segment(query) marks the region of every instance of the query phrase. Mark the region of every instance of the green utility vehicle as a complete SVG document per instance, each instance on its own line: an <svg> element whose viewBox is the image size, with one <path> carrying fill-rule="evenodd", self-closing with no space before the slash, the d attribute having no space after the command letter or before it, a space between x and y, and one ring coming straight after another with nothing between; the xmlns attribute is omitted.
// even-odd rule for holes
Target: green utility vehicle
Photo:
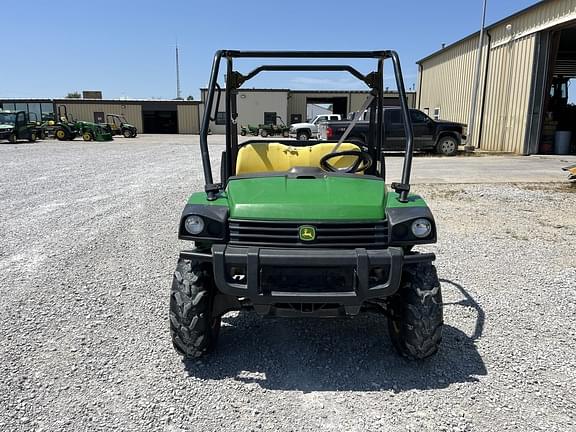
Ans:
<svg viewBox="0 0 576 432"><path fill-rule="evenodd" d="M440 345L443 321L441 288L433 262L435 254L415 252L414 246L436 242L436 228L432 214L422 197L409 193L413 146L412 128L398 54L394 51L218 51L214 59L201 128L200 141L206 190L191 194L180 218L178 233L180 239L194 242L194 246L181 251L172 283L169 311L172 342L177 352L188 358L200 357L215 347L223 314L235 310L251 310L262 316L297 317L351 317L367 312L386 314L392 343L402 355L414 359L423 359L435 353ZM365 143L347 141L347 132L337 141L251 140L238 144L236 94L246 81L264 71L346 71L371 88L360 112L370 109L369 132ZM385 161L382 148L384 78L382 69L387 58L392 62L398 90L406 143L401 182L385 185ZM208 143L208 128L216 92L220 93L218 82L221 61L226 61L226 146L222 156L220 182L214 182ZM328 59L359 59L375 61L375 71L365 74L347 64L263 65L245 74L234 69L234 58Z"/></svg>
<svg viewBox="0 0 576 432"><path fill-rule="evenodd" d="M61 141L65 141L74 140L77 136L81 136L84 141L110 141L113 139L111 129L107 124L97 124L92 122L80 121L74 120L72 116L67 113L67 109L65 105L60 105L58 108L58 117L60 121L54 126L54 136Z"/></svg>
<svg viewBox="0 0 576 432"><path fill-rule="evenodd" d="M135 138L137 135L137 128L127 122L125 117L123 115L113 114L106 114L106 124L110 127L112 135L122 135L126 138Z"/></svg>
<svg viewBox="0 0 576 432"><path fill-rule="evenodd" d="M284 122L280 116L275 117L280 120L281 125L271 124L259 124L259 132L260 136L264 137L280 135L285 138L289 138L289 133L290 127L286 126Z"/></svg>
<svg viewBox="0 0 576 432"><path fill-rule="evenodd" d="M0 140L7 140L11 143L17 143L18 140L26 140L30 142L35 142L37 137L36 132L36 126L31 124L29 120L29 117L26 111L19 111L15 112L7 111L0 111Z"/></svg>

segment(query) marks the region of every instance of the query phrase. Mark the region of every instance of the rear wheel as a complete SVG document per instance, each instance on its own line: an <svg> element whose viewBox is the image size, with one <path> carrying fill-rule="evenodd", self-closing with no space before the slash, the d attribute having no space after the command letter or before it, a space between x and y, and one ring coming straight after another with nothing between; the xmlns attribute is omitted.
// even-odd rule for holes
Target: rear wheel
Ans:
<svg viewBox="0 0 576 432"><path fill-rule="evenodd" d="M13 134L10 134L9 138L9 142L13 144L17 143L17 135L15 133L11 133Z"/></svg>
<svg viewBox="0 0 576 432"><path fill-rule="evenodd" d="M435 267L430 263L422 263L417 265L405 266L403 274L403 278L399 292L390 298L389 307L390 315L388 319L389 332L394 346L400 354L411 359L423 359L436 353L442 338L443 314L443 308L441 290Z"/></svg>
<svg viewBox="0 0 576 432"><path fill-rule="evenodd" d="M32 131L34 132L31 132L29 137L28 140L30 142L35 142L37 137L36 136L36 132Z"/></svg>
<svg viewBox="0 0 576 432"><path fill-rule="evenodd" d="M310 133L307 131L298 131L297 134L297 140L300 141L305 141L309 140L310 136Z"/></svg>
<svg viewBox="0 0 576 432"><path fill-rule="evenodd" d="M452 136L444 136L440 137L436 146L436 153L443 155L452 156L456 154L458 150L459 143L457 139Z"/></svg>
<svg viewBox="0 0 576 432"><path fill-rule="evenodd" d="M246 131L242 129L240 133L241 136L246 136Z"/></svg>
<svg viewBox="0 0 576 432"><path fill-rule="evenodd" d="M55 131L55 137L59 140L64 141L62 140L66 140L68 135L64 129L60 128Z"/></svg>
<svg viewBox="0 0 576 432"><path fill-rule="evenodd" d="M222 318L212 316L212 309L215 290L211 265L196 263L189 260L179 259L173 280L170 298L170 309L169 314L171 335L174 348L178 353L186 358L196 358L206 354L214 348L218 337Z"/></svg>
<svg viewBox="0 0 576 432"><path fill-rule="evenodd" d="M46 137L46 135L44 131L42 130L41 129L38 133L38 134L37 138L41 140L44 140Z"/></svg>
<svg viewBox="0 0 576 432"><path fill-rule="evenodd" d="M261 129L260 132L260 136L265 138L266 136L267 138L268 134L267 130L263 129Z"/></svg>

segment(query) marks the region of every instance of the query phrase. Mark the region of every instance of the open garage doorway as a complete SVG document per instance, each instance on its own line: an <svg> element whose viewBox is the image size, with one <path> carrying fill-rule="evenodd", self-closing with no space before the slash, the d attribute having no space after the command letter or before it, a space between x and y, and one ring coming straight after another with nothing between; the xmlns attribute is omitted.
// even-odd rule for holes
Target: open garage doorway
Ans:
<svg viewBox="0 0 576 432"><path fill-rule="evenodd" d="M549 49L549 65L546 76L541 124L541 132L538 152L544 154L576 154L576 22L569 25L550 32Z"/></svg>
<svg viewBox="0 0 576 432"><path fill-rule="evenodd" d="M179 133L178 128L178 117L176 104L171 103L169 104L158 104L148 105L144 107L142 112L143 120L143 133L162 134L175 134Z"/></svg>
<svg viewBox="0 0 576 432"><path fill-rule="evenodd" d="M338 114L342 116L342 118L346 118L348 106L348 98L344 96L345 97L332 97L310 98L306 98L306 103L307 119L310 120L321 114Z"/></svg>

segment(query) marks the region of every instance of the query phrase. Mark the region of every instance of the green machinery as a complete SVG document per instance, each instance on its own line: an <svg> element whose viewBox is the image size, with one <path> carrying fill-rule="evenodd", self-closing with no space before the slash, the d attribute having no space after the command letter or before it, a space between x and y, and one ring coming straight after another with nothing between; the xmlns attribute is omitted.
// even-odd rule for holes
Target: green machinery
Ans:
<svg viewBox="0 0 576 432"><path fill-rule="evenodd" d="M0 140L7 140L11 143L16 143L20 140L26 140L30 142L36 141L37 137L37 129L35 124L31 124L27 112L23 111L12 112L10 111L0 111Z"/></svg>
<svg viewBox="0 0 576 432"><path fill-rule="evenodd" d="M411 192L410 181L414 140L398 54L394 51L246 51L226 50L215 53L200 134L200 143L205 183L204 190L191 194L179 219L178 238L190 241L190 246L181 251L172 281L169 310L172 343L178 353L187 358L203 356L216 346L222 315L233 310L251 311L261 316L296 317L351 317L368 312L386 316L392 344L400 354L411 359L423 359L437 352L442 338L443 314L441 288L434 264L435 254L417 251L419 246L436 243L436 227L433 215L423 198ZM369 87L370 91L360 111L369 110L369 129L366 142L346 141L359 116L354 119L338 141L250 140L239 143L237 131L237 94L243 84L260 73L273 71L348 72ZM383 146L384 60L391 60L398 90L405 141L403 168L399 181L387 186ZM220 104L213 101L220 90L221 63L225 63L225 102L226 145L222 155L219 181L214 181L208 134L212 110L220 110ZM234 68L234 59L278 59L326 59L329 64L279 64L273 60L250 71L239 71ZM376 63L367 75L341 60ZM228 337L243 330L227 328Z"/></svg>
<svg viewBox="0 0 576 432"><path fill-rule="evenodd" d="M111 129L112 135L122 135L126 138L135 138L137 135L137 129L135 126L128 123L123 115L113 114L106 114L106 123Z"/></svg>
<svg viewBox="0 0 576 432"><path fill-rule="evenodd" d="M54 136L61 141L66 141L73 140L80 135L84 141L110 141L113 139L111 129L107 124L97 124L92 122L80 121L75 120L67 113L67 109L65 105L60 105L58 108L58 115L59 121L54 126Z"/></svg>
<svg viewBox="0 0 576 432"><path fill-rule="evenodd" d="M260 132L260 130L258 126L254 126L249 124L247 125L243 125L241 126L240 135L243 136L249 135L258 136Z"/></svg>
<svg viewBox="0 0 576 432"><path fill-rule="evenodd" d="M259 132L261 137L275 136L279 135L285 138L289 138L289 132L290 128L286 125L280 116L275 117L280 121L280 125L272 124L259 124Z"/></svg>

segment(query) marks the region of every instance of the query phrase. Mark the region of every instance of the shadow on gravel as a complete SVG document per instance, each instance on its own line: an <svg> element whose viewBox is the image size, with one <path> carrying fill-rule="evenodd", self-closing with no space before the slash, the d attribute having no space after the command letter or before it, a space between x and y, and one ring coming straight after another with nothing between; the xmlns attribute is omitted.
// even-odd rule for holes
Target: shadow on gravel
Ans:
<svg viewBox="0 0 576 432"><path fill-rule="evenodd" d="M451 307L466 307L476 310L476 320L472 337L450 325L445 325L441 349L435 356L422 362L409 361L397 355L388 337L386 317L377 315L364 315L349 319L334 320L278 319L263 319L248 313L224 317L218 348L209 357L200 361L188 361L184 363L187 374L202 379L233 379L246 383L255 383L266 389L312 391L369 391L392 390L397 392L414 389L433 389L444 388L454 383L478 381L476 377L488 374L484 363L475 346L475 340L481 336L484 324L484 312L478 304L461 285L448 280L442 280L444 290L457 289L464 298L460 302L446 304L446 310Z"/></svg>

